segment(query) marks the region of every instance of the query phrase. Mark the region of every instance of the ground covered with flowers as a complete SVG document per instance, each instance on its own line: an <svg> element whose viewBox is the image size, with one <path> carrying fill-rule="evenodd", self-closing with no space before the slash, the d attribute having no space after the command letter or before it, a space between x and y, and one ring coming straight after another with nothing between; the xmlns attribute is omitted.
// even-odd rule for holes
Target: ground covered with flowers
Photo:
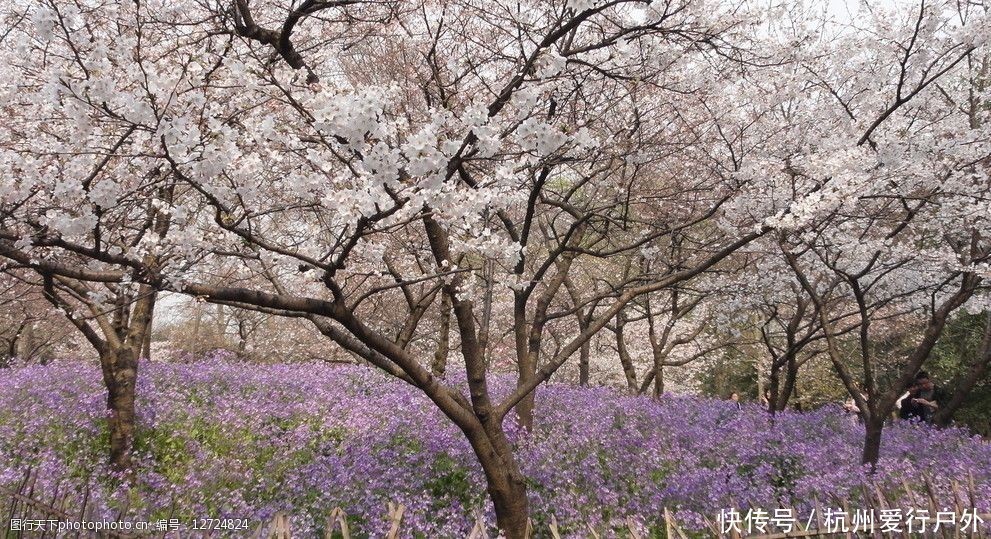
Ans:
<svg viewBox="0 0 991 539"><path fill-rule="evenodd" d="M380 536L387 527L386 502L406 504L405 533L412 537L463 537L481 514L493 522L480 471L464 438L414 389L370 369L322 364L250 365L223 360L183 364L142 363L138 391L137 481L123 485L105 470L105 396L97 366L76 361L0 370L0 487L17 488L29 468L37 474L36 495L60 489L87 493L88 504L109 515L124 509L132 518L248 517L257 521L284 510L291 514L294 530L318 532L331 508L342 507L358 536ZM664 507L690 527L725 507L801 507L836 496L854 499L870 477L859 464L861 430L854 420L831 406L809 413L782 413L774 421L759 407L687 397L667 397L659 401L626 396L608 389L588 389L552 384L539 390L536 428L531 434L511 433L530 486L535 523L547 523L553 515L564 533L583 537L588 524L607 536L628 518L649 534L661 529ZM923 484L925 476L948 499L950 481L972 482L977 507L986 512L991 498L991 444L956 429L934 430L911 424L896 424L887 429L878 473L871 480L890 491ZM507 389L511 379L496 380Z"/></svg>

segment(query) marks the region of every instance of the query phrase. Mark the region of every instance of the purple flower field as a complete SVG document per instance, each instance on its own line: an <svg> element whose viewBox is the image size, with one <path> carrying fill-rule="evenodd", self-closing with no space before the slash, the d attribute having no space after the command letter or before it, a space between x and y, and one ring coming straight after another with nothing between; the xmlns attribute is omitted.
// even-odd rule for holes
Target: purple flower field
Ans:
<svg viewBox="0 0 991 539"><path fill-rule="evenodd" d="M107 476L105 465L105 395L97 366L76 362L0 370L0 486L16 488L28 468L38 471L37 494L88 484L92 503L109 514L126 503L133 518L247 517L257 521L282 510L291 513L296 531L315 530L334 506L346 510L357 536L380 536L387 527L386 502L406 504L404 533L411 537L462 537L481 513L492 521L480 471L463 436L414 389L369 369L322 364L252 365L226 361L205 361L191 364L143 363L138 380L137 483L126 489ZM814 497L826 504L834 495L855 497L868 476L859 465L861 427L831 406L808 414L783 413L774 421L759 407L685 397L667 397L660 401L625 396L609 389L585 389L553 384L539 390L536 430L527 437L514 430L513 439L529 482L535 520L539 525L554 515L565 535L584 536L578 527L590 524L606 536L628 516L648 533L661 529L664 507L673 510L684 525L698 527L702 513L712 518L723 507L808 507ZM991 444L956 430L932 430L910 423L887 428L876 480L888 491L921 484L923 473L929 476L950 505L949 482L974 480L977 508L991 510Z"/></svg>

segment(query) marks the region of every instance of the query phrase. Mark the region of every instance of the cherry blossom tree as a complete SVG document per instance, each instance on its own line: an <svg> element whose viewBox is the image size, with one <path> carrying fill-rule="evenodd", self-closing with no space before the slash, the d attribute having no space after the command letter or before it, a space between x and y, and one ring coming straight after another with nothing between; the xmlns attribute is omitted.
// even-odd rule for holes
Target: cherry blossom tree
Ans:
<svg viewBox="0 0 991 539"><path fill-rule="evenodd" d="M781 250L816 310L834 368L865 418L864 463L877 462L884 423L904 389L928 357L952 312L970 302L981 301L988 264L987 192L988 134L973 118L987 113L976 106L972 71L975 59L984 57L977 28L987 28L987 11L981 7L923 3L910 12L871 11L865 20L872 21L888 47L851 52L851 36L834 38L819 59L802 63L817 97L836 104L852 129L846 133L818 131L821 125L805 124L811 145L790 148L781 181L815 185L814 194L793 207L785 221L810 219L782 241ZM854 307L859 367L855 372L844 363L835 320L838 300ZM894 324L905 335L912 335L915 343L907 350L879 350L877 333L893 331ZM881 379L878 357L893 353L897 369L887 382ZM801 103L792 100L792 110L801 115ZM831 55L843 55L844 61L824 61ZM853 144L836 146L836 141L847 137Z"/></svg>

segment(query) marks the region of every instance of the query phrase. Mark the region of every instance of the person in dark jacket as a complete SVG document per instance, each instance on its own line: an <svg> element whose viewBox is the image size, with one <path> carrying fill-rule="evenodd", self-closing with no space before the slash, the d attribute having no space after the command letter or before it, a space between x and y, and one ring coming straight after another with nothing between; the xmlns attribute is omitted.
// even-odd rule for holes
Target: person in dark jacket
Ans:
<svg viewBox="0 0 991 539"><path fill-rule="evenodd" d="M902 405L899 415L902 419L913 419L931 423L940 403L943 399L942 389L937 388L926 371L919 371L909 389L909 395L902 400Z"/></svg>

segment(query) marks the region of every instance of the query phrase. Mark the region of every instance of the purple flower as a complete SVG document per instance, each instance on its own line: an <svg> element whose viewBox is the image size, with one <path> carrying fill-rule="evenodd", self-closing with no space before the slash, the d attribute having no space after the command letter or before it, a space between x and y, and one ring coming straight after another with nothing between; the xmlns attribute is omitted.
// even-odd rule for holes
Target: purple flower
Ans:
<svg viewBox="0 0 991 539"><path fill-rule="evenodd" d="M486 496L483 476L464 437L417 390L373 370L316 363L302 364L245 365L220 356L183 364L143 363L138 380L137 481L129 486L111 478L105 464L105 395L96 365L65 361L47 366L24 366L0 371L0 487L17 488L29 468L39 476L33 494L42 500L67 491L87 492L93 514L116 515L123 510L129 519L247 517L258 523L282 510L292 515L293 528L303 536L321 531L335 506L345 510L357 535L381 536L389 529L388 502L405 505L404 536L464 537L481 514L491 526L495 516ZM867 482L893 493L907 483L918 489L914 503L908 493L904 503L929 507L923 486L927 478L943 499L953 500L952 484L959 486L956 496L983 511L991 510L991 445L956 429L937 430L903 422L886 428L878 475L872 477L859 465L862 429L833 406L806 413L783 412L772 422L762 409L691 397L666 397L659 401L628 396L603 388L585 389L551 383L538 391L536 427L528 435L506 421L529 487L534 523L545 526L554 516L564 536L585 537L590 524L604 536L614 536L630 517L644 533L661 528L664 508L672 509L682 524L699 529L723 507L774 509L784 503L801 509L858 497ZM491 384L499 394L512 390L514 380L496 375ZM967 483L974 483L973 502Z"/></svg>

